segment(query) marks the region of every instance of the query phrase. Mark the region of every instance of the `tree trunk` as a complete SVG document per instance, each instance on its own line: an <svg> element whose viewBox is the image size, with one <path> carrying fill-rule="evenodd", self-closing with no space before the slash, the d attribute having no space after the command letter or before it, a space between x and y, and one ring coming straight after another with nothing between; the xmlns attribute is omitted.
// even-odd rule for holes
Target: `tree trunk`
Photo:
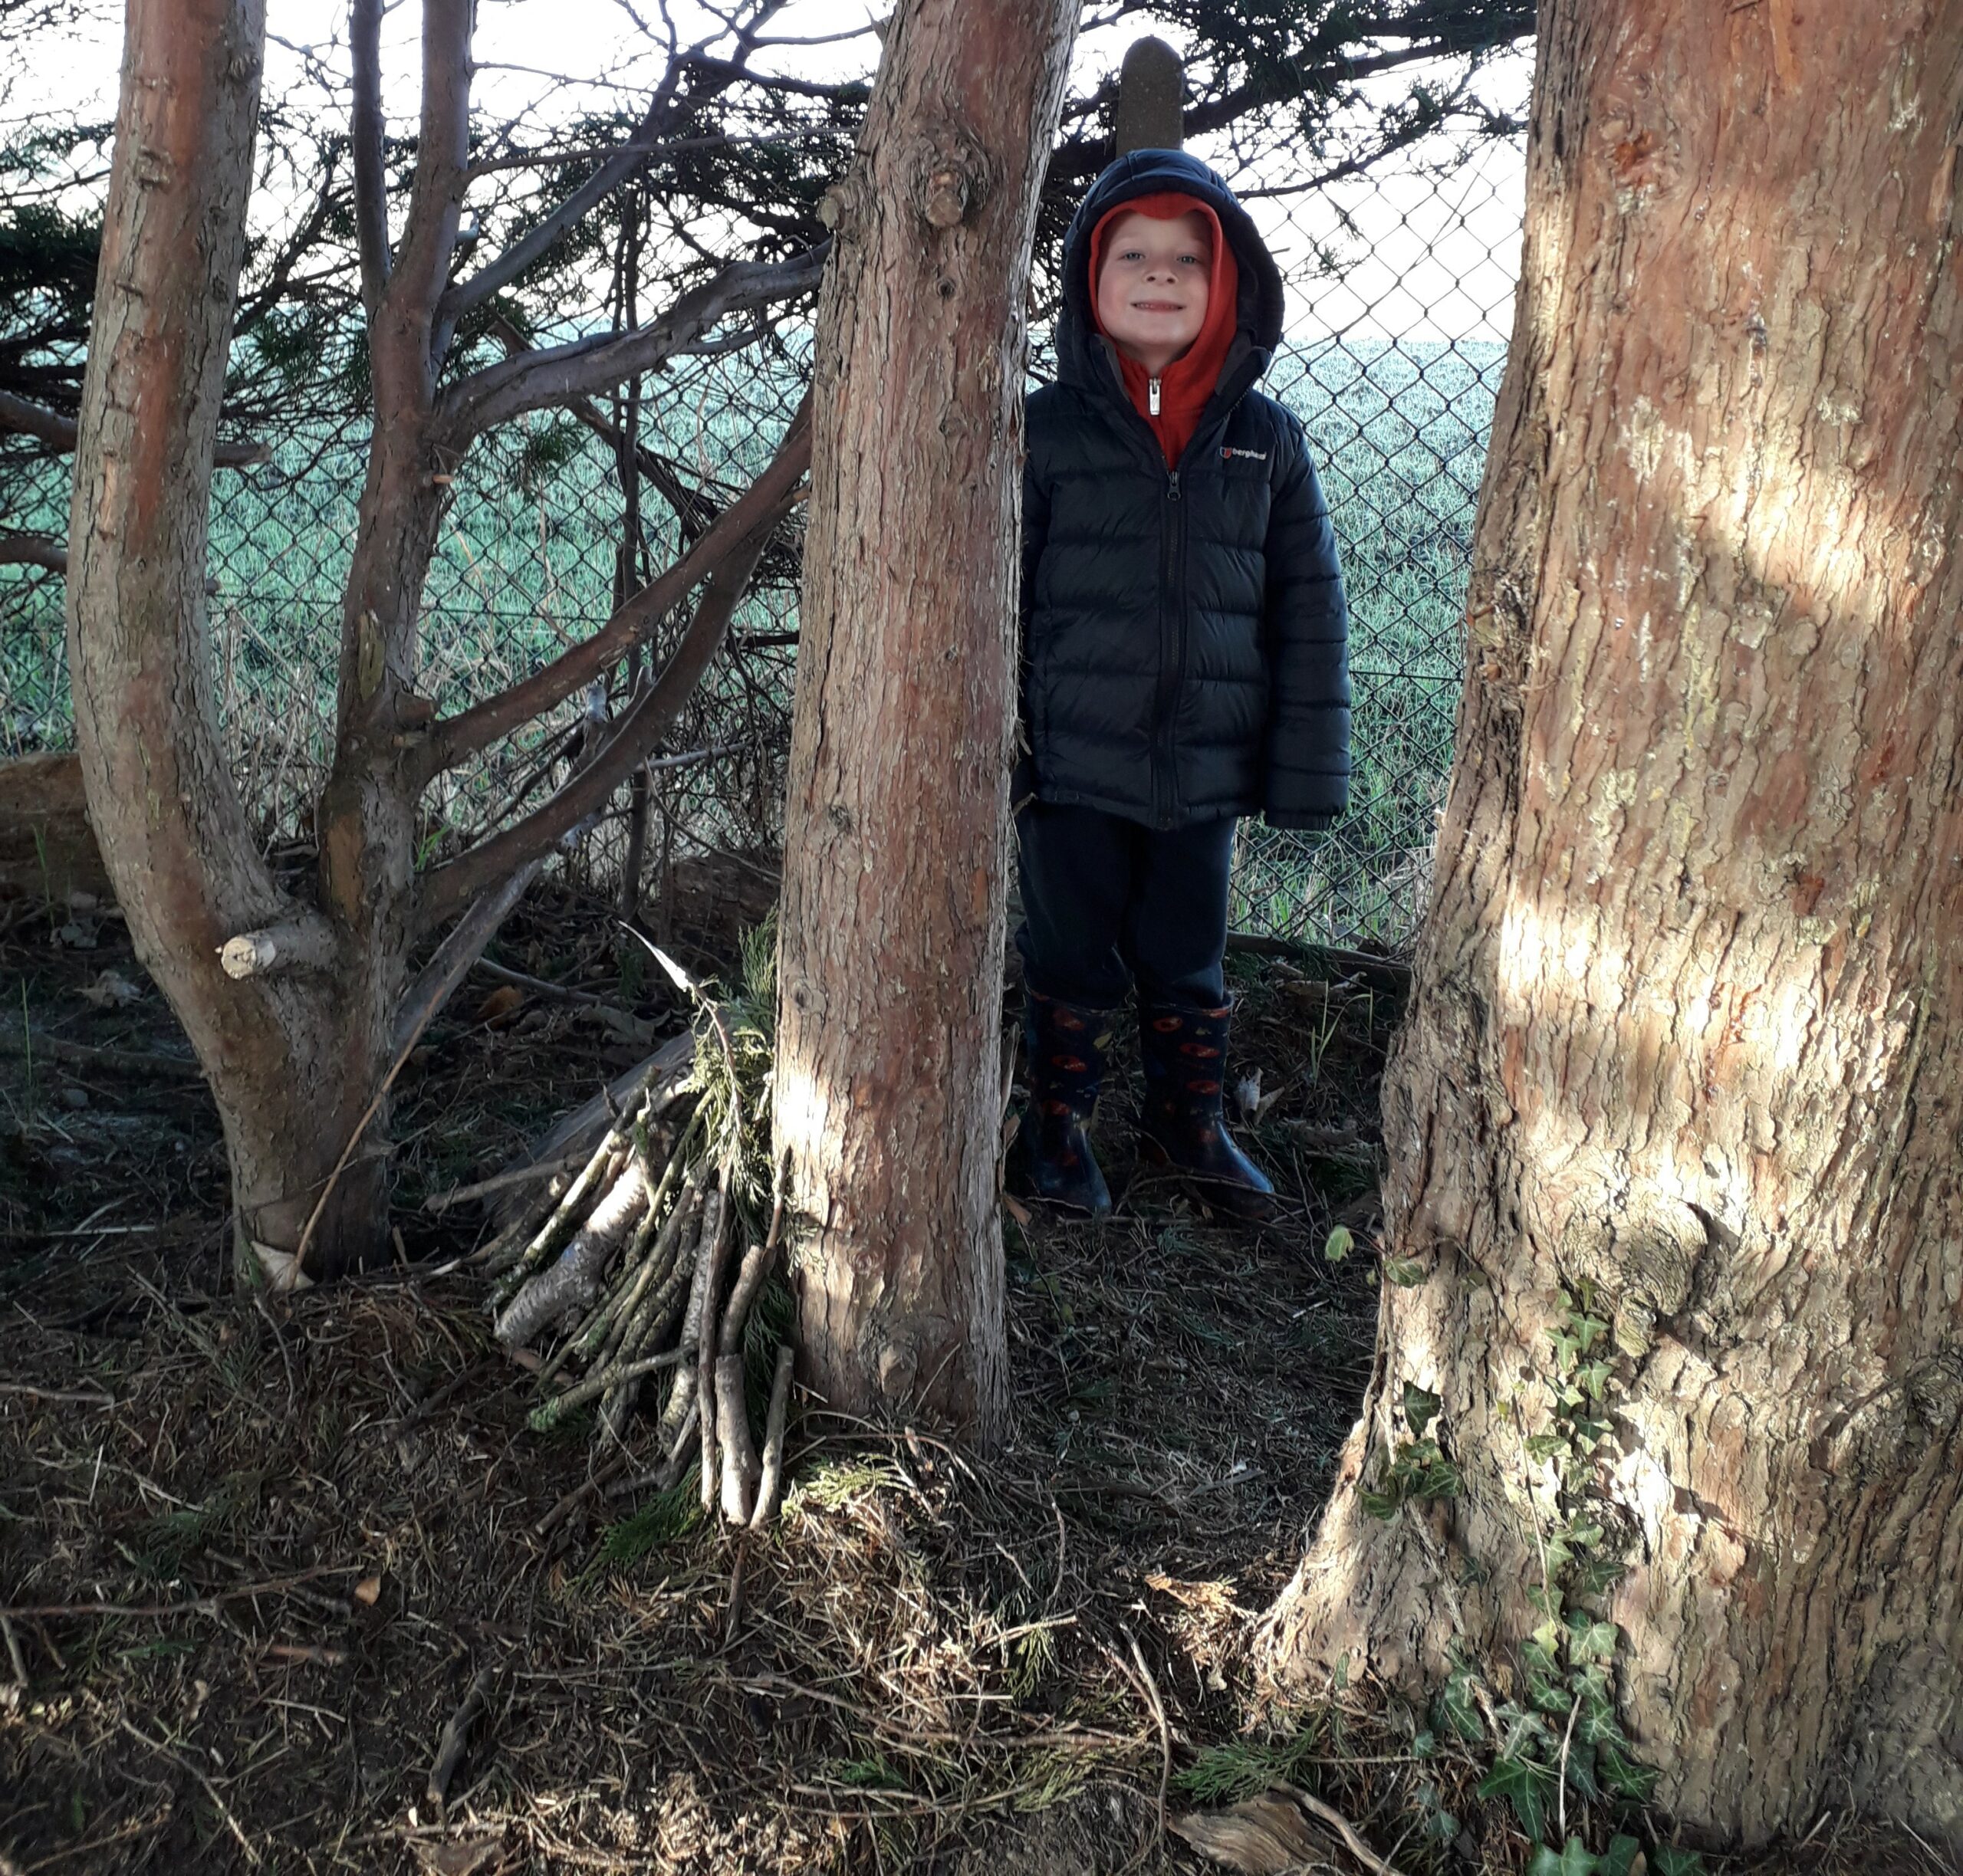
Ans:
<svg viewBox="0 0 1963 1876"><path fill-rule="evenodd" d="M1754 1845L1844 1802L1963 1843L1963 1220L1957 1165L1963 1069L1963 0L1880 0L1860 8L1550 0L1534 95L1524 278L1480 508L1458 745L1409 1020L1385 1089L1386 1273L1376 1378L1303 1569L1270 1618L1271 1667L1284 1688L1304 1687L1339 1659L1406 1684L1442 1669L1458 1618L1478 1649L1517 1644L1541 1620L1526 1592L1545 1582L1620 1625L1613 1683L1623 1725L1693 1835ZM1544 1548L1576 1508L1556 1469L1550 1380L1592 1361L1608 1437L1571 1477L1627 1571L1595 1601ZM1458 1495L1381 1512L1432 1395ZM1554 1344L1590 1315L1613 1326L1591 1352Z"/></svg>
<svg viewBox="0 0 1963 1876"><path fill-rule="evenodd" d="M268 875L232 784L216 720L206 642L205 579L209 483L252 173L264 27L262 0L132 0L78 441L71 513L67 631L77 734L97 839L139 956L169 1000L206 1068L229 1140L239 1244L293 1249L342 1142L330 1118L363 1096L337 1076L339 1010L318 968L233 980L219 968L220 947L238 933L306 918ZM316 1236L337 1244L343 1221L375 1207L375 1169L358 1169L338 1190Z"/></svg>
<svg viewBox="0 0 1963 1876"><path fill-rule="evenodd" d="M818 314L811 504L787 804L776 1101L778 1142L791 1155L791 1190L811 1227L797 1270L807 1378L836 1409L923 1411L991 1435L1007 1405L995 1171L1001 1101L998 1029L1027 286L1037 194L1055 130L1078 8L1067 0L909 0L896 13L854 167L829 199L837 238Z"/></svg>

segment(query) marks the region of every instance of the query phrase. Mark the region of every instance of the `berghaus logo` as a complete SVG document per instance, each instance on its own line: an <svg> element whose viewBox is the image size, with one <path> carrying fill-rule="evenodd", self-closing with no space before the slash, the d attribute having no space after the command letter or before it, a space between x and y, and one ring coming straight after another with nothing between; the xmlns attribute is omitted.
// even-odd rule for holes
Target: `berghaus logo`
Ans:
<svg viewBox="0 0 1963 1876"><path fill-rule="evenodd" d="M1263 462L1268 460L1268 452L1228 445L1222 447L1221 455L1223 461L1238 458Z"/></svg>

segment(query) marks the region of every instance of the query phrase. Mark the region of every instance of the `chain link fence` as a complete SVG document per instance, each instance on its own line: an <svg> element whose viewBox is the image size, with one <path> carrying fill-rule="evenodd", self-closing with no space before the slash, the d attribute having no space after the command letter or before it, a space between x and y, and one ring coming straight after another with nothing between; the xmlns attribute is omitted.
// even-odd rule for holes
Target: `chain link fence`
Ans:
<svg viewBox="0 0 1963 1876"><path fill-rule="evenodd" d="M1232 916L1237 930L1319 943L1400 942L1422 908L1452 741L1475 504L1508 333L1519 243L1521 155L1517 142L1493 139L1464 150L1416 146L1391 163L1297 195L1245 189L1291 282L1290 334L1267 385L1307 426L1333 511L1352 606L1356 771L1350 815L1320 839L1246 825L1238 856ZM679 361L644 386L645 407L545 413L493 435L474 448L454 485L426 595L421 690L447 713L492 693L586 636L611 613L617 593L667 564L702 523L702 505L730 499L768 460L796 402L809 337L787 327L742 350ZM306 836L330 750L341 597L365 465L366 419L321 418L317 407L258 468L220 471L212 490L210 613L219 710L242 795L269 849ZM767 866L779 829L797 633L795 540L771 554L718 662L649 770L646 890L659 918L675 866L706 849ZM62 655L61 576L44 568L0 566L0 757L72 741ZM425 802L423 860L441 859L538 802L575 737L582 699L438 784ZM0 453L0 529L66 535L67 462L21 450ZM616 881L626 847L624 805L566 863L597 884ZM620 431L636 432L639 528L627 526ZM617 713L638 673L617 672L606 708ZM682 621L663 622L647 668L656 668ZM604 324L600 282L592 312L569 330Z"/></svg>

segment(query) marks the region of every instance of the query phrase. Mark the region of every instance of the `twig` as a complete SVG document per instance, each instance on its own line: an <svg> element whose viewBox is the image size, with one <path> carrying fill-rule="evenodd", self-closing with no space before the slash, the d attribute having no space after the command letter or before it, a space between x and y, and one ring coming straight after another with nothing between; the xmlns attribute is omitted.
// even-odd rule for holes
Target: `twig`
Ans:
<svg viewBox="0 0 1963 1876"><path fill-rule="evenodd" d="M534 1431L547 1431L568 1412L592 1401L612 1388L688 1361L692 1352L677 1348L652 1356L611 1365L598 1372L533 1411L528 1422Z"/></svg>
<svg viewBox="0 0 1963 1876"><path fill-rule="evenodd" d="M732 1286L717 1344L718 1353L722 1356L740 1352L745 1321L772 1263L780 1240L784 1214L784 1181L791 1155L788 1148L780 1159L774 1190L772 1211L765 1239L761 1246L752 1246L746 1253Z"/></svg>
<svg viewBox="0 0 1963 1876"><path fill-rule="evenodd" d="M152 1074L163 1077L203 1080L206 1071L197 1061L163 1053L125 1050L87 1045L35 1031L24 1034L17 1030L0 1030L0 1053L25 1054L73 1065L138 1075Z"/></svg>
<svg viewBox="0 0 1963 1876"><path fill-rule="evenodd" d="M426 1788L426 1796L440 1820L444 1815L446 1792L463 1754L469 1728L482 1708L494 1675L492 1667L488 1664L478 1670L461 1702L443 1727Z"/></svg>
<svg viewBox="0 0 1963 1876"><path fill-rule="evenodd" d="M281 1359L286 1386L286 1418L290 1423L294 1414L297 1392L293 1363L282 1332L265 1299L263 1294L256 1288L252 1292L253 1302L270 1329Z"/></svg>
<svg viewBox="0 0 1963 1876"><path fill-rule="evenodd" d="M27 1694L30 1682L18 1635L11 1621L0 1615L0 1639L3 1639L14 1677L14 1683L10 1690L15 1704Z"/></svg>
<svg viewBox="0 0 1963 1876"><path fill-rule="evenodd" d="M459 1186L426 1198L423 1209L432 1214L439 1214L453 1206L518 1185L535 1182L580 1167L584 1164L586 1155L574 1155L554 1161L508 1171L470 1184Z"/></svg>
<svg viewBox="0 0 1963 1876"><path fill-rule="evenodd" d="M0 1393L17 1395L60 1404L68 1404L113 1408L119 1404L114 1398L107 1394L84 1390L64 1390L46 1388L30 1384L0 1382Z"/></svg>
<svg viewBox="0 0 1963 1876"><path fill-rule="evenodd" d="M749 1527L760 1532L774 1519L781 1499L784 1482L784 1458L789 1399L794 1363L794 1351L788 1342L779 1348L767 1421L761 1478Z"/></svg>
<svg viewBox="0 0 1963 1876"><path fill-rule="evenodd" d="M739 1632L744 1610L745 1578L748 1548L747 1530L739 1533L735 1540L722 1645L724 1652L733 1646Z"/></svg>
<svg viewBox="0 0 1963 1876"><path fill-rule="evenodd" d="M149 1737L126 1718L119 1717L118 1724L142 1744L190 1774L199 1783L241 1846L249 1864L256 1868L261 1861L260 1852L248 1838L240 1822L211 1780L193 1763L182 1757L167 1745Z"/></svg>
<svg viewBox="0 0 1963 1876"><path fill-rule="evenodd" d="M349 1658L347 1651L341 1648L313 1644L275 1643L267 1645L265 1652L271 1659L329 1666L343 1666Z"/></svg>
<svg viewBox="0 0 1963 1876"><path fill-rule="evenodd" d="M1573 1736L1582 1697L1577 1693L1573 1699L1563 1736L1557 1771L1558 1824L1561 1840L1566 1842L1567 1830L1566 1800L1569 1758Z"/></svg>
<svg viewBox="0 0 1963 1876"><path fill-rule="evenodd" d="M1353 1855L1376 1876L1403 1876L1398 1868L1375 1853L1347 1819L1332 1806L1288 1782L1277 1780L1270 1788L1283 1792L1321 1822L1336 1831Z"/></svg>
<svg viewBox="0 0 1963 1876"><path fill-rule="evenodd" d="M715 1363L715 1390L717 1412L717 1441L721 1457L721 1501L724 1520L737 1526L747 1526L752 1514L752 1493L759 1479L760 1469L751 1437L745 1398L743 1359L739 1353L718 1355Z"/></svg>
<svg viewBox="0 0 1963 1876"><path fill-rule="evenodd" d="M1166 1803L1171 1768L1172 1746L1168 1719L1156 1684L1135 1635L1129 1626L1122 1623L1119 1625L1127 1642L1159 1732L1162 1751L1161 1774L1157 1796L1159 1835L1162 1841L1166 1834Z"/></svg>
<svg viewBox="0 0 1963 1876"><path fill-rule="evenodd" d="M62 1605L14 1605L0 1608L0 1617L39 1619L75 1618L96 1616L123 1618L164 1618L185 1614L213 1612L219 1603L250 1598L260 1595L291 1592L298 1585L325 1576L350 1574L344 1567L323 1566L286 1576L212 1592L206 1595L169 1604L126 1605L96 1601Z"/></svg>
<svg viewBox="0 0 1963 1876"><path fill-rule="evenodd" d="M588 1498L607 1492L631 1464L631 1456L623 1452L617 1454L605 1466L561 1497L533 1526L534 1536L542 1539Z"/></svg>
<svg viewBox="0 0 1963 1876"><path fill-rule="evenodd" d="M475 962L472 968L503 983L546 998L606 1012L630 1024L645 1021L596 994L533 976L480 957Z"/></svg>

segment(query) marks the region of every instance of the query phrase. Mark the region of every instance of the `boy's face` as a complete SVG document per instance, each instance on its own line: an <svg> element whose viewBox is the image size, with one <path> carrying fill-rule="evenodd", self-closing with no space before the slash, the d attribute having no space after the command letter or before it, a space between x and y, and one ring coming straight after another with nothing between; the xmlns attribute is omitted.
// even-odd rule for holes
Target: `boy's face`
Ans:
<svg viewBox="0 0 1963 1876"><path fill-rule="evenodd" d="M1208 308L1212 235L1205 216L1191 211L1175 219L1157 219L1136 212L1121 215L1106 230L1096 293L1097 312L1103 330L1123 353L1156 375L1189 349L1202 331Z"/></svg>

